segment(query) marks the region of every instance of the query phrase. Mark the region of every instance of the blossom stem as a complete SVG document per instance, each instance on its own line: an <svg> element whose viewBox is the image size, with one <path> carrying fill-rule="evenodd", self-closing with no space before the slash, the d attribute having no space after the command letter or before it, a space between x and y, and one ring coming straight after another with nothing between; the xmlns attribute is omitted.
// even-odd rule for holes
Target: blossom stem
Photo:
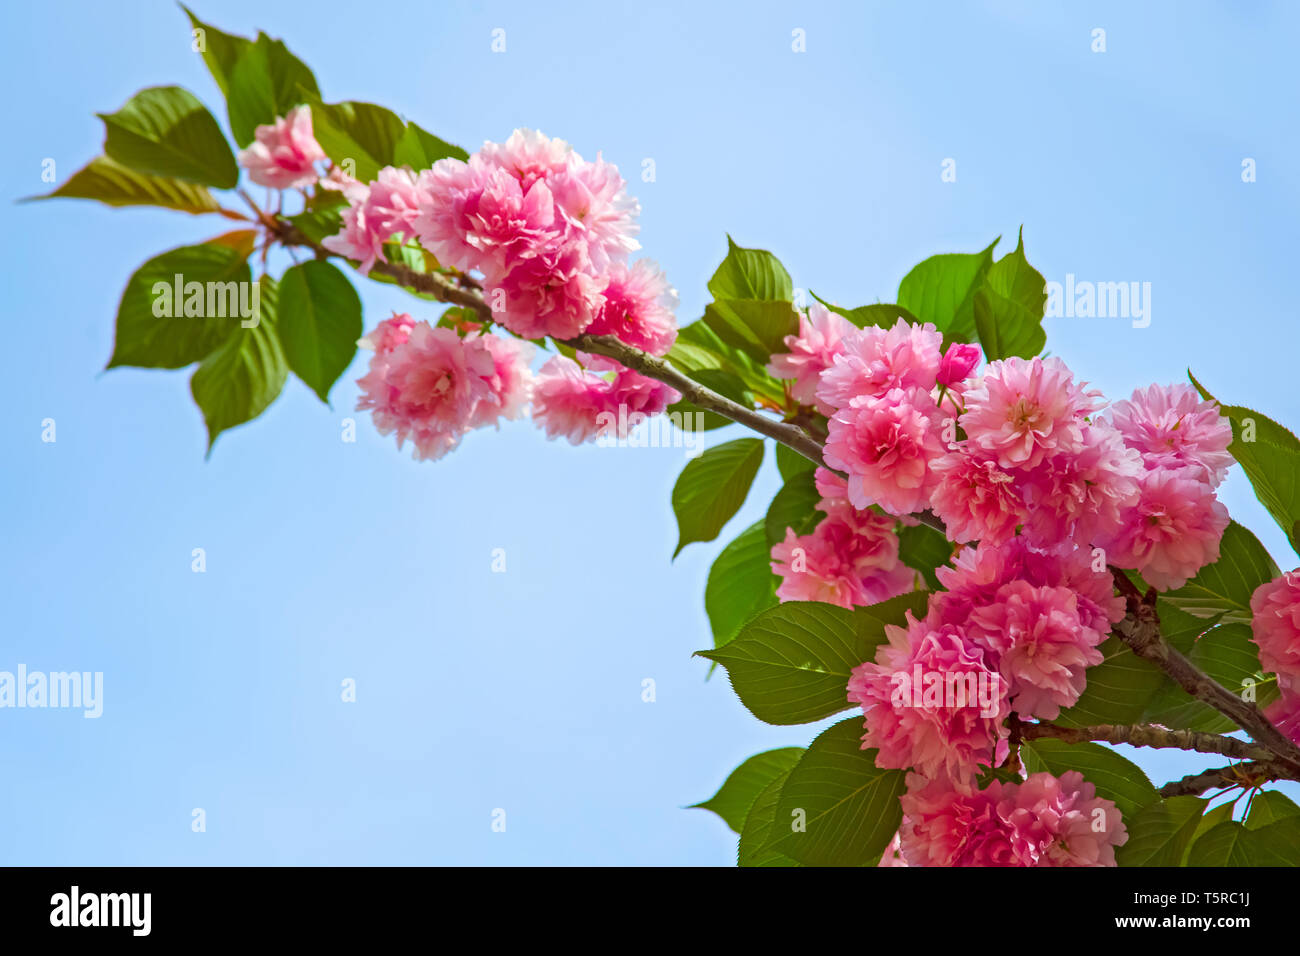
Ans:
<svg viewBox="0 0 1300 956"><path fill-rule="evenodd" d="M1090 741L1164 749L1180 749L1265 762L1275 759L1273 753L1266 748L1243 740L1216 734L1186 730L1173 730L1153 725L1101 725L1070 728L1046 722L1020 723L1021 737L1026 740L1048 738L1057 739L1067 743L1077 743Z"/></svg>

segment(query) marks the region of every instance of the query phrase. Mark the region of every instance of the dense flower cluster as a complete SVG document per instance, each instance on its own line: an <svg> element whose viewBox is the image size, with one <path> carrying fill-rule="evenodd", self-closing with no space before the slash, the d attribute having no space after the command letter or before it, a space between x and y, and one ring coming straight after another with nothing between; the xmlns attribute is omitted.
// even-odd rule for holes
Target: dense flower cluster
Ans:
<svg viewBox="0 0 1300 956"><path fill-rule="evenodd" d="M900 845L881 864L1113 865L1113 849L1126 838L1117 810L1077 776L1038 774L1019 784L996 783L979 790L979 776L1007 756L1007 715L1052 720L1080 699L1089 669L1103 660L1098 646L1126 611L1113 589L1110 565L1136 569L1157 589L1175 588L1216 558L1228 515L1213 493L1231 463L1228 420L1187 386L1150 386L1104 412L1100 394L1077 382L1059 358L991 361L978 376L979 350L959 342L944 349L942 335L930 324L858 329L833 311L815 306L768 367L773 375L790 380L793 398L828 417L825 463L847 477L819 470L819 487L837 482L842 503L825 499L819 507L828 514L812 535L788 537L772 549L773 570L785 577L778 597L852 605L880 599L856 584L878 582L886 521L874 520L856 536L831 519L844 508L877 519L931 510L943 520L949 540L969 546L936 572L944 589L931 594L924 617L886 628L887 641L851 674L847 695L865 713L864 749L873 749L878 767L912 770ZM1288 715L1300 726L1300 706L1288 699ZM805 559L801 576L790 571L795 553ZM1107 825L1093 827L1098 807Z"/></svg>
<svg viewBox="0 0 1300 956"><path fill-rule="evenodd" d="M1265 709L1265 716L1294 741L1300 744L1300 569L1296 569L1260 586L1251 597L1252 631L1263 670L1276 675L1280 697Z"/></svg>
<svg viewBox="0 0 1300 956"><path fill-rule="evenodd" d="M555 356L535 374L529 370L535 349L522 339L569 339L582 333L611 336L655 356L666 355L676 339L676 294L656 265L646 259L628 263L628 254L637 249L636 201L628 197L616 168L601 159L586 162L564 142L519 129L503 144L488 143L466 162L447 158L418 173L387 166L368 184L351 179L335 166L321 179L314 164L327 158L313 136L310 109L303 105L273 124L256 128L256 142L238 157L255 182L277 189L300 188L316 182L343 195L342 230L321 243L326 249L356 261L362 274L386 260L389 244L418 243L443 266L479 275L494 320L519 339L485 333L477 322L435 328L404 315L387 320L361 341L375 352L361 386L359 409L372 411L377 430L413 442L417 459L436 459L454 447L467 431L521 415L531 400L533 417L549 436L580 443L607 434L623 437L629 426L681 399L677 391L599 355Z"/></svg>
<svg viewBox="0 0 1300 956"><path fill-rule="evenodd" d="M1076 771L1066 771L1059 778L1041 771L1018 783L991 782L984 790L961 791L912 773L908 777L908 791L901 799L905 819L897 837L903 866L1115 866L1114 848L1127 842L1127 831L1115 803L1096 796L1095 788Z"/></svg>

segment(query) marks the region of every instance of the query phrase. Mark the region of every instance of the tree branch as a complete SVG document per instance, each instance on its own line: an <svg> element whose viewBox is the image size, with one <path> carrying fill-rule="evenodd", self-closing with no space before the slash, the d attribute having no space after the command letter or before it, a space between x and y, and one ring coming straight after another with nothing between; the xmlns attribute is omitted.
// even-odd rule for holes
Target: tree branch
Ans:
<svg viewBox="0 0 1300 956"><path fill-rule="evenodd" d="M1290 779L1291 775L1287 768L1274 762L1248 762L1192 774L1165 784L1157 790L1162 798L1191 795L1195 796L1211 789L1238 787L1256 787L1271 780Z"/></svg>
<svg viewBox="0 0 1300 956"><path fill-rule="evenodd" d="M1300 775L1300 748L1277 729L1256 706L1224 687L1193 664L1162 637L1156 610L1156 593L1153 589L1143 595L1121 569L1111 568L1118 591L1126 598L1128 606L1127 616L1115 625L1115 631L1137 656L1153 662L1163 670L1191 696L1208 704L1229 718L1275 756L1275 760L1286 766L1292 775Z"/></svg>
<svg viewBox="0 0 1300 956"><path fill-rule="evenodd" d="M1267 762L1276 759L1271 751L1257 744L1222 735L1186 730L1173 730L1153 725L1103 725L1069 728L1047 722L1021 723L1020 728L1023 739L1029 740L1047 738L1057 739L1067 743L1077 743L1091 741L1164 749L1178 749L1217 754L1236 758Z"/></svg>

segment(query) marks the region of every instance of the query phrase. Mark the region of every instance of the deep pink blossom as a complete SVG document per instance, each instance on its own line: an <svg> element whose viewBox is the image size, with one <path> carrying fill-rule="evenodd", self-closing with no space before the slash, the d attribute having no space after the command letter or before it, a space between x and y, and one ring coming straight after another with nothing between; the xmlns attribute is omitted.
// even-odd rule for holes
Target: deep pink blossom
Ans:
<svg viewBox="0 0 1300 956"><path fill-rule="evenodd" d="M848 685L848 700L861 706L866 718L862 749L877 748L876 765L883 768L913 768L929 777L944 775L961 784L968 783L981 766L989 766L995 758L995 746L1003 734L1002 723L1009 712L1004 685L986 651L968 639L959 627L948 625L937 627L912 618L909 611L907 627L885 626L888 642L878 645L874 660L854 667Z"/></svg>
<svg viewBox="0 0 1300 956"><path fill-rule="evenodd" d="M1251 600L1253 638L1259 649L1260 663L1264 670L1278 675L1279 679L1294 684L1300 691L1300 569L1296 569L1260 586L1254 591Z"/></svg>
<svg viewBox="0 0 1300 956"><path fill-rule="evenodd" d="M899 561L899 540L894 529L894 520L870 511L858 511L842 499L831 499L816 506L827 515L809 534L799 536L787 528L785 540L771 547L772 571L784 579L776 592L781 601L817 601L845 607L872 605L912 589L915 573Z"/></svg>
<svg viewBox="0 0 1300 956"><path fill-rule="evenodd" d="M947 387L957 386L966 380L978 364L982 356L978 345L953 342L943 355L937 378L937 384Z"/></svg>
<svg viewBox="0 0 1300 956"><path fill-rule="evenodd" d="M928 507L929 496L938 481L930 464L945 451L941 443L942 414L927 391L894 389L878 397L862 398L849 407L841 408L830 420L824 458L827 465L848 474L848 498L859 509L875 504L894 514L907 514Z"/></svg>
<svg viewBox="0 0 1300 956"><path fill-rule="evenodd" d="M606 273L606 284L593 320L584 332L594 335L612 335L627 344L656 356L663 356L671 349L677 334L675 314L677 295L661 270L650 260L640 259L630 266L623 263L613 263Z"/></svg>
<svg viewBox="0 0 1300 956"><path fill-rule="evenodd" d="M1111 536L1102 537L1096 542L1106 550L1110 562L1118 567L1137 569L1149 584L1162 591L1180 587L1203 567L1218 560L1220 540L1230 516L1207 483L1178 473L1161 469L1146 472L1138 479L1139 489L1135 503L1123 510L1121 527Z"/></svg>
<svg viewBox="0 0 1300 956"><path fill-rule="evenodd" d="M582 244L568 243L538 253L515 264L503 278L485 288L485 298L492 310L494 319L519 336L531 339L549 336L565 341L582 333L592 321L601 303L602 280L591 273Z"/></svg>
<svg viewBox="0 0 1300 956"><path fill-rule="evenodd" d="M1066 587L1034 586L1023 580L1012 581L1000 588L993 603L973 610L967 630L971 639L993 651L1001 674L1007 682L1011 706L1020 716L1055 720L1061 709L1075 704L1086 685L1086 669L1103 661L1096 647L1105 637L1105 633L1084 625L1079 609L1077 593Z"/></svg>
<svg viewBox="0 0 1300 956"><path fill-rule="evenodd" d="M1025 505L1017 486L1016 476L1000 468L995 461L974 458L964 448L934 459L931 466L937 482L930 499L932 510L944 521L949 539L960 544L978 540L993 544L1001 543L1014 536L1018 524L1025 519Z"/></svg>
<svg viewBox="0 0 1300 956"><path fill-rule="evenodd" d="M1017 857L1035 859L1035 866L1070 867L1116 866L1114 850L1128 841L1128 834L1119 811L1112 801L1096 796L1095 786L1085 781L1081 773L1071 770L1058 777L1046 772L1032 774L1023 783L1003 786L997 800L997 814L1010 828Z"/></svg>

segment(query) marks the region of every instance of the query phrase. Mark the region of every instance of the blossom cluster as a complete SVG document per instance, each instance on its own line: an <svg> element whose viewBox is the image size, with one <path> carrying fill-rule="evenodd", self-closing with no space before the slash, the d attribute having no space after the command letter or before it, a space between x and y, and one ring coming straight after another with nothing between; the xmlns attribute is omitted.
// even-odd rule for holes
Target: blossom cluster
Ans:
<svg viewBox="0 0 1300 956"><path fill-rule="evenodd" d="M829 517L844 507L876 518L931 510L943 521L949 541L969 545L937 573L943 589L930 595L924 617L886 628L886 641L851 674L847 697L865 713L863 743L880 767L911 770L901 843L886 861L950 865L956 861L1040 865L1113 863L1113 849L1127 838L1117 810L1081 780L1038 774L1018 784L1001 782L979 789L979 777L1009 755L1007 717L1054 720L1084 693L1087 669L1103 660L1097 647L1126 610L1114 590L1110 565L1136 569L1156 588L1175 589L1216 557L1228 514L1214 494L1231 463L1228 420L1187 386L1152 386L1103 411L1100 393L1086 388L1059 359L1004 359L976 371L981 356L974 345L951 344L929 323L859 328L820 304L809 309L768 371L789 381L793 399L827 417L826 465L843 473L818 471L827 516L812 535L793 535L772 549L773 570L785 577L778 597L852 605L880 599L862 586L882 581L883 534L873 522L865 534L842 533ZM1102 809L1109 823L1101 829L1078 826L1064 805ZM796 547L807 562L801 576L789 570ZM1067 830L1081 840L1077 853L1068 848Z"/></svg>
<svg viewBox="0 0 1300 956"><path fill-rule="evenodd" d="M627 261L637 248L637 202L628 196L616 167L600 159L586 161L562 141L519 129L504 143L487 143L466 162L447 157L422 172L387 166L369 183L356 182L335 166L322 178L315 165L327 158L313 135L310 108L301 105L274 123L256 128L254 143L238 157L254 182L281 190L312 185L339 191L345 201L341 232L322 241L323 248L356 261L363 275L387 258L394 245L416 243L446 268L477 274L494 321L519 338L491 334L473 321L435 327L401 314L384 322L360 343L374 350L358 407L372 412L378 431L413 443L417 459L440 458L470 430L520 416L531 401L533 418L551 438L563 436L576 445L663 411L681 396L673 389L599 355L555 356L535 374L529 368L535 349L522 339L570 339L584 333L610 336L654 356L666 355L676 339L676 293L650 260Z"/></svg>

